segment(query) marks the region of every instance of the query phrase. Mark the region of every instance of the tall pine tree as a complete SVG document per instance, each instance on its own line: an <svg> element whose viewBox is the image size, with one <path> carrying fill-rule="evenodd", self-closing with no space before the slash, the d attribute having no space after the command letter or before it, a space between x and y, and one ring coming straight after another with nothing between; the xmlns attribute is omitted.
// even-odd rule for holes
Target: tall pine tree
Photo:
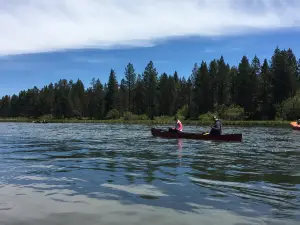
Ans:
<svg viewBox="0 0 300 225"><path fill-rule="evenodd" d="M105 110L106 108L106 113L111 110L114 109L119 109L119 92L118 83L116 77L115 71L112 69L111 69L108 82L107 85L107 90L105 98L106 105Z"/></svg>
<svg viewBox="0 0 300 225"><path fill-rule="evenodd" d="M147 65L144 71L143 76L145 88L145 93L147 109L147 114L152 120L157 113L157 72L152 61L150 61Z"/></svg>
<svg viewBox="0 0 300 225"><path fill-rule="evenodd" d="M132 102L133 96L133 91L135 87L136 83L136 75L135 70L132 64L130 62L125 69L125 80L124 84L127 89L128 93L128 108L127 110L132 112L133 110Z"/></svg>

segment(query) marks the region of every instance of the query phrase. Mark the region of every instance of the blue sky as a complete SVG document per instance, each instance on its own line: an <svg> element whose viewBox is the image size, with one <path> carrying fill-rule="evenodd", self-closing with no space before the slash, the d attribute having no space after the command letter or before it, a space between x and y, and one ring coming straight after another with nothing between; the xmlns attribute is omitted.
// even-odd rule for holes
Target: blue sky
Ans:
<svg viewBox="0 0 300 225"><path fill-rule="evenodd" d="M117 0L88 0L84 1L76 0L32 0L26 4L16 0L11 0L9 4L4 0L0 0L0 69L1 80L0 85L0 96L16 94L21 90L30 88L34 86L41 87L51 82L55 82L62 78L75 80L80 78L87 86L93 77L98 78L104 83L107 79L111 68L115 69L119 80L123 77L125 67L130 61L135 67L137 72L141 74L149 60L153 61L159 73L166 72L170 74L177 70L180 76L189 76L195 62L199 63L203 60L208 61L223 55L227 63L237 65L243 55L253 58L255 54L261 59L270 58L277 44L280 48L292 48L297 57L300 58L300 48L299 44L300 6L299 1L277 1L265 0L247 1L225 0L221 1L189 0L184 1L172 0L146 0L141 2L134 0L121 1Z"/></svg>

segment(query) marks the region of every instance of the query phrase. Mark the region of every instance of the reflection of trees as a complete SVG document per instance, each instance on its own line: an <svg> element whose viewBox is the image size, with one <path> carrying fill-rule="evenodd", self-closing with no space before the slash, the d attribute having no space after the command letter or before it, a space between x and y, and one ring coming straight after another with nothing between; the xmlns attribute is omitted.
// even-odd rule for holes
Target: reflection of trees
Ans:
<svg viewBox="0 0 300 225"><path fill-rule="evenodd" d="M292 170L293 165L286 165L287 158L290 162L295 159L295 151L293 154L286 152L268 154L265 152L258 156L257 152L245 153L240 154L226 150L215 151L211 149L203 149L192 156L188 157L192 170L189 174L196 179L190 182L201 186L210 190L233 193L240 198L251 199L263 203L280 210L293 210L297 209L297 192L299 191L296 186L300 183L300 176L292 176L286 170ZM281 213L286 214L286 212Z"/></svg>
<svg viewBox="0 0 300 225"><path fill-rule="evenodd" d="M129 162L125 162L123 163L124 165L124 169L126 172L127 173L133 173L138 170L142 170L137 168L139 167L136 167L133 163ZM136 179L134 175L126 174L124 175L128 182L131 184L135 183Z"/></svg>
<svg viewBox="0 0 300 225"><path fill-rule="evenodd" d="M134 176L132 175L125 174L124 176L130 184L134 184L136 180Z"/></svg>
<svg viewBox="0 0 300 225"><path fill-rule="evenodd" d="M151 182L157 178L154 176L154 172L158 169L156 169L156 166L154 166L150 163L147 163L147 165L145 171L145 172L147 176L145 178L144 176L144 181L150 184L153 183Z"/></svg>
<svg viewBox="0 0 300 225"><path fill-rule="evenodd" d="M169 172L168 169L172 168L176 168L179 164L176 162L164 162L160 160L165 159L170 159L170 157L174 157L174 155L171 156L170 153L174 153L174 149L176 152L176 144L173 149L162 149L160 144L153 150L146 149L135 151L118 151L118 158L123 158L127 159L134 158L135 161L133 162L128 161L122 162L124 170L124 172L129 173L134 173L136 172L140 174L143 172L142 179L147 183L152 183L156 179L168 181L170 176L176 176L176 174ZM128 174L123 176L131 183L136 181L137 177ZM182 148L182 140L177 141L174 143L172 139L173 144L177 143L179 148ZM155 175L156 172L166 175L166 177L160 176ZM181 153L178 153L178 158L181 158ZM177 160L177 156L176 158L172 158Z"/></svg>
<svg viewBox="0 0 300 225"><path fill-rule="evenodd" d="M110 160L106 163L106 167L110 170L108 171L115 172L116 172L116 168L117 162L115 161L116 155L117 155L115 151L108 151L107 150L106 155L109 159L113 159L111 160Z"/></svg>

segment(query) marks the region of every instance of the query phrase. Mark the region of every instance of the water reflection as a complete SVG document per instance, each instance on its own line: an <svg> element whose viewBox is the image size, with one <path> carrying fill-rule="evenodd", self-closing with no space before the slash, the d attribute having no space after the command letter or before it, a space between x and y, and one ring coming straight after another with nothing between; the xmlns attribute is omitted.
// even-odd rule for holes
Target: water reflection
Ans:
<svg viewBox="0 0 300 225"><path fill-rule="evenodd" d="M177 140L178 152L179 166L182 166L182 154L183 140L181 139L179 139Z"/></svg>
<svg viewBox="0 0 300 225"><path fill-rule="evenodd" d="M0 124L0 193L1 199L0 222L8 224L13 220L16 225L21 216L13 218L24 203L24 214L28 215L28 224L37 224L43 220L46 224L55 221L63 220L65 224L78 223L86 216L84 208L89 209L92 218L105 224L105 219L114 214L116 222L121 224L143 222L157 220L157 224L199 224L199 222L217 224L261 224L265 222L269 224L283 224L296 224L300 218L300 163L300 153L297 147L300 142L293 132L288 133L285 129L277 129L259 128L252 132L248 129L236 128L246 137L243 143L224 143L208 141L153 139L147 126L129 126L89 124L67 124L63 126L55 124L46 124L42 127L29 124ZM34 211L38 209L44 213L37 219ZM123 215L127 209L130 213L136 212L134 217ZM102 204L104 208L94 213L94 208ZM71 211L78 220L70 220ZM40 198L45 204L41 210ZM175 216L169 222L167 216ZM191 132L194 127L187 127ZM64 208L69 206L69 211Z"/></svg>
<svg viewBox="0 0 300 225"><path fill-rule="evenodd" d="M137 204L123 204L116 200L103 200L99 201L81 194L75 195L73 191L66 189L56 190L52 187L48 187L45 183L45 191L41 192L36 192L30 188L22 186L8 185L0 189L4 197L3 200L6 204L6 209L2 209L1 213L0 222L4 224L13 225L19 224L32 225L38 225L42 224L49 225L58 224L71 225L114 224L137 225L160 224L164 225L171 224L177 225L182 224L220 224L224 225L241 224L280 224L281 220L264 217L255 217L251 218L236 214L226 210L220 210L200 204L188 203L193 210L192 212L187 212L183 213L178 211L157 206L149 206ZM290 219L286 219L285 224L297 225L297 223ZM246 205L244 210L248 210Z"/></svg>

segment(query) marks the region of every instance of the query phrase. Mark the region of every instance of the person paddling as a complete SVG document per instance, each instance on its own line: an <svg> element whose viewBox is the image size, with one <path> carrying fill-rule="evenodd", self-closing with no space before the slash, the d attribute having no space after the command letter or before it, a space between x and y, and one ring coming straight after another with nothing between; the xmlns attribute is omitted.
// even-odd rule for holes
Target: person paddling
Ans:
<svg viewBox="0 0 300 225"><path fill-rule="evenodd" d="M214 115L213 119L215 122L214 124L211 128L211 130L209 134L212 135L221 135L222 133L222 122L215 116Z"/></svg>
<svg viewBox="0 0 300 225"><path fill-rule="evenodd" d="M183 127L181 122L176 115L175 118L176 123L175 128L170 128L169 131L182 132L183 131Z"/></svg>

